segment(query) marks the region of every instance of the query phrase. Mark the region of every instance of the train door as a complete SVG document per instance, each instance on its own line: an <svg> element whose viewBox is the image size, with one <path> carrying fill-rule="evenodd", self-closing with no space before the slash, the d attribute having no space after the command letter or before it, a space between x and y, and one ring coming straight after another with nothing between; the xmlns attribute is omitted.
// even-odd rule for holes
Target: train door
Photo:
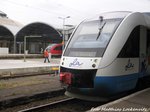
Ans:
<svg viewBox="0 0 150 112"><path fill-rule="evenodd" d="M147 47L147 28L143 26L140 26L140 53L139 51L140 55L139 66L140 77L143 77L145 74L147 69L148 63Z"/></svg>

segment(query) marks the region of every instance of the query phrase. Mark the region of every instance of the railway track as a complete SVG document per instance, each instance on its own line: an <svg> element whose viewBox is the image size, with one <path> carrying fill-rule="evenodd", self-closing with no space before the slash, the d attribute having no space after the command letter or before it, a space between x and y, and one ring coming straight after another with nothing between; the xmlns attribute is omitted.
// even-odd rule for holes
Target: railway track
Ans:
<svg viewBox="0 0 150 112"><path fill-rule="evenodd" d="M75 112L79 111L80 112L89 110L94 107L94 108L98 106L102 105L106 103L109 103L107 102L99 102L85 101L73 98L66 98L68 99L58 100L60 101L55 101L51 103L49 103L42 105L30 108L28 108L23 110L17 111L20 112ZM125 94L121 95L116 98L112 100L109 101L112 101L118 99L131 94L135 92L140 91L138 90L134 91L130 91ZM145 88L145 87L141 89L139 90L141 90Z"/></svg>
<svg viewBox="0 0 150 112"><path fill-rule="evenodd" d="M62 100L58 101L57 101L50 103L49 103L42 105L30 108L28 108L23 110L17 111L20 112L33 112L37 111L39 111L37 112L42 111L49 108L49 109L52 108L56 107L56 106L61 104L68 103L74 100L74 98L69 98L65 99Z"/></svg>
<svg viewBox="0 0 150 112"><path fill-rule="evenodd" d="M98 103L94 102L80 101L82 100L72 99L71 97L70 101L68 98L68 100L66 99L58 101L52 102L54 103L49 103L42 105L30 108L26 109L23 110L23 107L22 110L20 109L17 110L17 111L20 110L19 112L50 112L52 111L57 112L61 112L59 111L63 112L70 111L68 112L84 111L89 110L93 107L96 107L101 105L107 102L100 102ZM142 85L140 85L140 89L133 90L125 95L125 96L138 91L143 89L147 87L150 87L150 79L146 78L148 80L144 80L143 78L142 83ZM117 94L117 98L114 99L119 99L120 98L122 97L120 95L119 98L118 97L118 95ZM30 98L27 98L31 100L31 96ZM57 94L55 93L54 95L57 95L58 93ZM42 95L45 96L49 96L47 95ZM5 106L6 105L2 106L5 107ZM14 100L13 103L14 105ZM20 100L19 103L21 102ZM41 103L36 103L39 104ZM16 112L16 111L12 111L15 112ZM37 97L39 97L38 95ZM29 106L31 107L31 105ZM51 102L51 99L50 100ZM30 110L31 109L33 110Z"/></svg>
<svg viewBox="0 0 150 112"><path fill-rule="evenodd" d="M66 99L62 99L64 100L57 101L50 103L34 107L25 109L23 110L17 111L20 112L68 112L85 111L91 109L92 107L96 107L105 103L96 102L84 101L73 98L68 98Z"/></svg>
<svg viewBox="0 0 150 112"><path fill-rule="evenodd" d="M43 73L39 74L41 73L31 73L18 75L8 76L0 77L0 80L5 80L19 78L30 77L35 76L39 76L52 74L56 75L57 70L56 72L54 67L53 69L52 67L52 71ZM57 68L56 67L56 69L57 69ZM58 75L58 74L57 73L57 75Z"/></svg>

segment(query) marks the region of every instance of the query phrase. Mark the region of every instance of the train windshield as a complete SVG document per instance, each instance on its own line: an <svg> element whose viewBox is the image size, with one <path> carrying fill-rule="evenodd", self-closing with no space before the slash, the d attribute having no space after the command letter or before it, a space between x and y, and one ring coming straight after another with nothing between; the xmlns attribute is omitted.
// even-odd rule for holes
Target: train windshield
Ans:
<svg viewBox="0 0 150 112"><path fill-rule="evenodd" d="M101 57L103 55L106 48L111 38L115 31L122 19L107 19L109 20L105 20L101 21L97 20L85 22L80 24L73 36L64 54L66 56L83 57Z"/></svg>

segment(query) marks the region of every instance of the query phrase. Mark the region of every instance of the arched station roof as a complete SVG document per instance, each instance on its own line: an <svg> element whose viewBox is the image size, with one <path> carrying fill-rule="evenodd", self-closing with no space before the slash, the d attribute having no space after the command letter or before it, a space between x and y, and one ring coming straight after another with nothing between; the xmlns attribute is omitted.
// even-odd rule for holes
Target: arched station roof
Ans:
<svg viewBox="0 0 150 112"><path fill-rule="evenodd" d="M14 37L19 30L23 27L23 25L19 23L8 18L6 14L4 12L0 11L0 40L9 40L13 41L14 39Z"/></svg>
<svg viewBox="0 0 150 112"><path fill-rule="evenodd" d="M45 23L39 22L35 22L30 24L29 24L23 27L16 35L16 41L23 41L24 37L27 36L31 36L32 39L30 40L33 41L31 40L35 41L41 41L45 40L43 41L48 41L52 43L58 43L62 42L62 38L61 35L56 29L49 25ZM32 36L33 36L34 36L33 39ZM37 35L38 38L36 38ZM41 37L38 37L39 36Z"/></svg>
<svg viewBox="0 0 150 112"><path fill-rule="evenodd" d="M4 26L0 25L0 40L8 40L8 39L13 41L14 40L14 36L10 30Z"/></svg>

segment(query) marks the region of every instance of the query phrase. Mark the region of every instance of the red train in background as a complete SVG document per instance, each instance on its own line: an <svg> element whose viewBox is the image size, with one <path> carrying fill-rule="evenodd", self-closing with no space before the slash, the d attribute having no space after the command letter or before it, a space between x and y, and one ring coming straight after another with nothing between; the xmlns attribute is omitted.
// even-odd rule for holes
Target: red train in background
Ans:
<svg viewBox="0 0 150 112"><path fill-rule="evenodd" d="M62 55L62 44L53 44L49 45L46 49L48 49L48 52L52 54L50 55Z"/></svg>

